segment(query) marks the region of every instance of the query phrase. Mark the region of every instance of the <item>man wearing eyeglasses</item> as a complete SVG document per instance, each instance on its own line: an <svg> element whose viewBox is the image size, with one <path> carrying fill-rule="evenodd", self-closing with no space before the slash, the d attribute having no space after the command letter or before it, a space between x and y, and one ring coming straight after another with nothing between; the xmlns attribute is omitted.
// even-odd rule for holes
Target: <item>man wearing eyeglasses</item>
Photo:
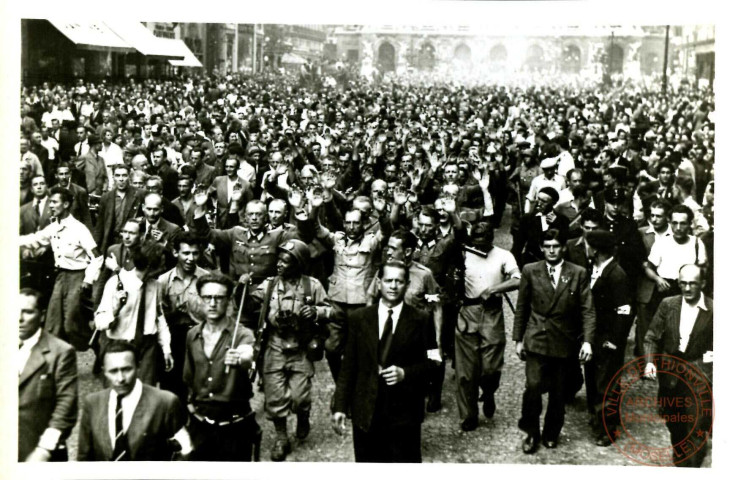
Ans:
<svg viewBox="0 0 730 480"><path fill-rule="evenodd" d="M187 334L183 379L188 388L188 410L191 415L189 430L195 448L190 460L201 461L251 461L254 442L260 431L249 402L253 394L248 372L253 360L254 333L239 323L236 329L235 319L228 315L228 307L234 284L229 278L219 274L208 274L198 278L196 288L204 306L205 322L195 326Z"/></svg>

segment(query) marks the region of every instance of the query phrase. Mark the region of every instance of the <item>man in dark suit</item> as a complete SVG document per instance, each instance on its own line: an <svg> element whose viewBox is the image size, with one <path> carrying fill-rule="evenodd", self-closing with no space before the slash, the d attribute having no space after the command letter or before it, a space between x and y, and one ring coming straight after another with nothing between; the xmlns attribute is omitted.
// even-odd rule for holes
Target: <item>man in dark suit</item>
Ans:
<svg viewBox="0 0 730 480"><path fill-rule="evenodd" d="M601 225L601 214L595 209L590 208L585 211L581 217L581 227L582 233L581 237L569 239L566 243L566 249L565 260L572 263L587 269L589 268L589 257L588 259L585 237L588 232L599 229Z"/></svg>
<svg viewBox="0 0 730 480"><path fill-rule="evenodd" d="M161 218L174 225L182 228L185 224L185 221L179 208L169 199L163 196L163 179L156 175L152 175L145 180L145 188L148 193L154 193L160 195L162 206Z"/></svg>
<svg viewBox="0 0 730 480"><path fill-rule="evenodd" d="M626 193L621 189L610 189L605 194L605 208L602 226L615 235L617 244L617 260L628 277L632 302L635 298L637 282L643 273L643 265L648 255L638 231L638 226L634 220L620 214L621 208L628 200Z"/></svg>
<svg viewBox="0 0 730 480"><path fill-rule="evenodd" d="M98 216L94 234L94 238L103 255L109 246L121 242L120 233L123 226L126 221L137 216L140 210L144 194L133 187L129 183L129 167L123 164L114 166L113 171L115 186L112 190L103 195L100 201Z"/></svg>
<svg viewBox="0 0 730 480"><path fill-rule="evenodd" d="M185 426L188 415L176 395L142 383L137 377L138 356L132 343L117 340L107 344L103 357L103 371L110 388L87 395L83 402L78 440L78 461L170 461L178 447L174 446L177 441L182 457L186 458L192 450L190 438Z"/></svg>
<svg viewBox="0 0 730 480"><path fill-rule="evenodd" d="M88 139L89 149L87 153L76 158L75 163L77 171L82 172L86 184L82 185L86 188L89 195L96 195L100 196L108 190L108 182L106 165L103 158L98 153L102 144L101 138L93 133Z"/></svg>
<svg viewBox="0 0 730 480"><path fill-rule="evenodd" d="M613 432L618 425L618 415L604 415L604 411L609 411L610 407L604 403L604 396L614 376L622 367L626 343L631 325L631 315L630 294L626 275L614 257L616 240L613 234L604 230L595 230L587 233L585 237L592 265L589 271L591 278L591 287L596 315L595 351L593 359L585 363L586 397L590 418L589 422L596 432L596 445L605 447L611 445L612 441L606 432Z"/></svg>
<svg viewBox="0 0 730 480"><path fill-rule="evenodd" d="M21 271L20 277L22 286L28 286L42 291L54 283L54 259L52 250L49 246L23 250L20 263ZM20 207L20 235L32 234L48 226L52 216L45 177L40 175L31 179L31 192L33 196L33 200ZM45 309L45 303L40 308Z"/></svg>
<svg viewBox="0 0 730 480"><path fill-rule="evenodd" d="M538 261L544 258L541 247L540 240L544 232L550 229L556 229L562 232L567 236L569 229L569 222L567 218L555 212L553 208L559 197L558 191L551 187L544 187L537 194L535 208L533 212L522 217L520 221L518 230L514 238L511 252L521 267L527 264Z"/></svg>
<svg viewBox="0 0 730 480"><path fill-rule="evenodd" d="M162 193L163 197L169 200L175 199L178 195L178 186L177 184L179 176L178 172L171 166L167 158L167 152L162 144L158 144L153 147L151 154L151 166L148 170L149 174L159 176L162 180Z"/></svg>
<svg viewBox="0 0 730 480"><path fill-rule="evenodd" d="M64 461L68 460L65 442L75 424L77 416L77 367L75 350L69 345L51 334L41 330L42 313L39 307L40 292L32 289L21 289L19 294L20 302L18 369L19 376L18 451L18 461Z"/></svg>
<svg viewBox="0 0 730 480"><path fill-rule="evenodd" d="M401 262L391 261L384 264L380 271L381 301L377 304L356 310L350 314L349 332L341 371L338 377L332 418L334 430L341 435L344 431L346 412L352 412L355 458L357 462L421 462L421 424L423 420L428 376L433 367L430 359L437 356L435 332L426 314L403 303L409 278L407 266Z"/></svg>
<svg viewBox="0 0 730 480"><path fill-rule="evenodd" d="M221 226L229 224L227 218L230 205L232 201L238 201L241 211L245 210L245 206L249 201L253 199L253 191L248 181L238 176L239 162L236 158L227 158L224 165L226 175L219 176L214 179L209 190L216 192L217 210L217 225Z"/></svg>
<svg viewBox="0 0 730 480"><path fill-rule="evenodd" d="M564 422L565 409L564 405L568 367L572 357L577 355L581 361L588 361L592 356L592 344L594 340L596 319L590 287L590 279L585 269L563 260L565 249L565 233L550 228L542 237L542 249L545 260L526 265L523 269L514 321L513 336L518 356L526 362L526 389L523 395L522 414L518 426L528 434L522 444L523 453L532 454L537 450L540 437L540 418L542 407L543 386L547 386L549 398L542 435L542 443L547 448L555 448Z"/></svg>
<svg viewBox="0 0 730 480"><path fill-rule="evenodd" d="M657 379L657 355L670 355L696 366L712 385L713 344L713 300L702 293L705 282L701 267L693 264L687 264L680 268L678 282L682 294L663 299L653 319L645 338L645 349L648 356L644 375L651 379ZM697 446L698 440L694 440L695 435L704 433L708 435L712 425L712 403L699 407L693 402L676 402L682 398L696 398L699 402L700 394L696 388L705 381L689 382L680 379L673 372L665 373L660 371L658 397L661 407L660 413L667 418L666 424L670 434L672 446L676 447L689 438ZM700 467L707 451L707 442L702 442L698 448L692 448L691 455L684 454L681 448L672 448L674 464L680 467Z"/></svg>

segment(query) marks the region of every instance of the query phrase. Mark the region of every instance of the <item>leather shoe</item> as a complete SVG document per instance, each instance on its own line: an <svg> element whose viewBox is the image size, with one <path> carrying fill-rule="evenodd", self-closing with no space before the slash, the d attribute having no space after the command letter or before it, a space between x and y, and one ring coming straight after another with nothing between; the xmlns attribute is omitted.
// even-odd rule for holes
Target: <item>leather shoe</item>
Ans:
<svg viewBox="0 0 730 480"><path fill-rule="evenodd" d="M610 446L612 442L610 438L605 434L603 434L599 436L595 442L595 445L602 447Z"/></svg>
<svg viewBox="0 0 730 480"><path fill-rule="evenodd" d="M486 418L493 418L496 408L496 406L493 394L484 395L484 401L482 410Z"/></svg>
<svg viewBox="0 0 730 480"><path fill-rule="evenodd" d="M543 439L542 442L545 447L549 449L555 449L557 446L557 441L555 440L549 440Z"/></svg>
<svg viewBox="0 0 730 480"><path fill-rule="evenodd" d="M461 426L461 430L465 432L471 431L475 430L478 426L478 419L469 417L462 421Z"/></svg>
<svg viewBox="0 0 730 480"><path fill-rule="evenodd" d="M429 413L433 413L437 412L442 409L442 404L440 398L435 396L430 396L427 403L426 410Z"/></svg>
<svg viewBox="0 0 730 480"><path fill-rule="evenodd" d="M302 440L306 439L310 432L310 425L309 416L307 413L306 415L302 414L297 416L296 435L297 439Z"/></svg>
<svg viewBox="0 0 730 480"><path fill-rule="evenodd" d="M538 443L537 438L532 435L528 435L522 440L522 451L526 454L532 454L536 452L538 448Z"/></svg>
<svg viewBox="0 0 730 480"><path fill-rule="evenodd" d="M276 462L280 462L286 460L287 454L291 452L291 447L288 439L277 438L271 453L271 460Z"/></svg>

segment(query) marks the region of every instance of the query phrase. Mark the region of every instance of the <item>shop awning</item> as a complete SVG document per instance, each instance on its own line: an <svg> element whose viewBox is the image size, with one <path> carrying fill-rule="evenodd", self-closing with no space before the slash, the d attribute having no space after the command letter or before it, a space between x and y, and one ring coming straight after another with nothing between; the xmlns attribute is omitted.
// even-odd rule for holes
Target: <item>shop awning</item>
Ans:
<svg viewBox="0 0 730 480"><path fill-rule="evenodd" d="M176 49L171 47L171 45L162 38L157 37L140 22L124 20L103 21L110 29L135 49L143 55L147 57L172 60L183 60L184 56Z"/></svg>
<svg viewBox="0 0 730 480"><path fill-rule="evenodd" d="M109 50L121 52L133 52L136 50L132 46L113 31L104 22L82 21L69 21L69 22L53 20L48 21L65 36L80 48L91 50L100 50L105 51Z"/></svg>
<svg viewBox="0 0 730 480"><path fill-rule="evenodd" d="M169 48L173 49L182 56L182 60L169 60L169 62L172 66L181 67L197 67L199 68L203 66L202 64L195 55L182 40L176 39L159 39L169 44Z"/></svg>

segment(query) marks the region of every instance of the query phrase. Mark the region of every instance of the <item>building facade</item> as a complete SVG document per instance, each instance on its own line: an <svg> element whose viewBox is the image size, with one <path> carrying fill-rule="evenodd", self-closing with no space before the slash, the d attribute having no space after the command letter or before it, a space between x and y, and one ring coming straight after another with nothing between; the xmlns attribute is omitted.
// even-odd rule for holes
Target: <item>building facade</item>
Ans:
<svg viewBox="0 0 730 480"><path fill-rule="evenodd" d="M488 73L533 71L551 73L567 73L579 75L623 74L628 77L638 77L643 74L661 74L663 66L664 44L664 31L633 26L604 26L516 27L374 25L362 26L347 25L336 28L333 35L336 40L338 59L358 65L364 74L372 71L405 73L411 69L460 72L483 72Z"/></svg>

